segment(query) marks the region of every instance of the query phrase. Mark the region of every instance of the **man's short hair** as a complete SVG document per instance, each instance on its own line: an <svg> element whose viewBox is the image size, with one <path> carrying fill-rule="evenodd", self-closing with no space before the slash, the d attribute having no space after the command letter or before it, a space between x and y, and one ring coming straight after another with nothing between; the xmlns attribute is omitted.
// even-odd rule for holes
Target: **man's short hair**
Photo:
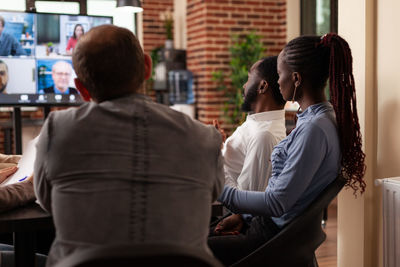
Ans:
<svg viewBox="0 0 400 267"><path fill-rule="evenodd" d="M138 90L144 81L144 54L139 42L132 32L123 28L111 25L104 25L93 28L80 38L74 51L72 59L75 71L79 79L88 90L90 94L96 101L100 102L133 93Z"/></svg>
<svg viewBox="0 0 400 267"><path fill-rule="evenodd" d="M5 20L1 15L0 18L0 22L4 28L5 25Z"/></svg>
<svg viewBox="0 0 400 267"><path fill-rule="evenodd" d="M268 57L261 59L261 61L257 68L258 75L263 79L267 81L268 85L268 88L272 89L272 94L275 101L278 105L285 105L286 102L281 95L278 82L279 76L277 72L277 56L270 56L272 57Z"/></svg>

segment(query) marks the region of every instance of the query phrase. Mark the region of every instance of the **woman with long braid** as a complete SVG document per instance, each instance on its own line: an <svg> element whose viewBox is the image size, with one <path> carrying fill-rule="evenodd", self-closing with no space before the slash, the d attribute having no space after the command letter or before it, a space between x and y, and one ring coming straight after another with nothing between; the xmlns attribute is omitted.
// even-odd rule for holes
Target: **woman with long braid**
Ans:
<svg viewBox="0 0 400 267"><path fill-rule="evenodd" d="M284 99L299 102L302 112L298 117L296 128L275 147L271 157L272 165L272 172L265 192L242 191L226 186L219 200L232 211L237 213L221 221L215 229L216 236L209 237L209 246L217 258L227 265L231 264L246 256L270 239L299 214L340 174L347 180L346 185L356 191L364 192L366 186L363 177L365 171L364 156L361 147L361 136L357 113L355 88L352 70L352 58L350 49L346 41L336 34L328 34L322 37L314 36L301 36L289 42L281 52L278 58L278 69L280 89ZM329 77L330 103L326 99L324 89Z"/></svg>

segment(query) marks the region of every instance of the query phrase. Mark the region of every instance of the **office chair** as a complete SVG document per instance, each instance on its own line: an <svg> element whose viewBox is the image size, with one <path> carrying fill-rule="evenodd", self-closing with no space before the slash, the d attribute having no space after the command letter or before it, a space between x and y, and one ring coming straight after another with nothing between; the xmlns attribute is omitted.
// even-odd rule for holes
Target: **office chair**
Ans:
<svg viewBox="0 0 400 267"><path fill-rule="evenodd" d="M128 245L110 245L98 246L84 250L78 251L70 255L59 262L55 267L130 267L135 266L154 267L158 266L191 267L222 267L223 265L211 255L197 249L182 245L160 244L140 244Z"/></svg>
<svg viewBox="0 0 400 267"><path fill-rule="evenodd" d="M282 267L319 267L315 255L315 251L326 238L326 234L322 229L321 222L324 210L340 191L345 184L345 180L340 176L326 187L318 197L306 208L302 214L297 217L284 228L275 236L249 255L232 265L236 267L259 266Z"/></svg>

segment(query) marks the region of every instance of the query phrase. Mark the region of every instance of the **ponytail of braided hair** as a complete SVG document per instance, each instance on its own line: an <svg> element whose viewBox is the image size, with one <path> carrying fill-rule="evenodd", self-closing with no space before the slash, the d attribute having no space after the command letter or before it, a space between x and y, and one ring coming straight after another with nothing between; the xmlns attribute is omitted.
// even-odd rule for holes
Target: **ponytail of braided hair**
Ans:
<svg viewBox="0 0 400 267"><path fill-rule="evenodd" d="M351 51L347 42L342 38L336 34L331 33L323 36L322 38L317 36L301 36L289 42L284 49L284 60L293 71L297 71L310 77L312 86L317 90L323 90L327 80L329 78L330 101L334 109L336 116L342 156L341 163L342 167L341 174L347 181L346 185L352 188L355 193L360 190L362 194L365 190L366 185L363 179L365 172L365 155L362 150L362 140L357 112L355 86L352 67L352 58Z"/></svg>

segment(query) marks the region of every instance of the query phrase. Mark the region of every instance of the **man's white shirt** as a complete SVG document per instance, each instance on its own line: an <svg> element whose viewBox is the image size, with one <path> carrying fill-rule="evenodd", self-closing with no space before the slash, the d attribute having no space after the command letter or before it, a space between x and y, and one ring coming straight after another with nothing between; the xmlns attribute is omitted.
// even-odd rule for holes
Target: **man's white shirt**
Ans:
<svg viewBox="0 0 400 267"><path fill-rule="evenodd" d="M265 191L271 171L271 164L270 157L274 146L278 144L282 139L286 137L285 118L285 110L277 110L248 115L245 122L240 126L236 130L225 142L222 151L225 162L224 166L225 176L225 184L242 190L261 191Z"/></svg>

